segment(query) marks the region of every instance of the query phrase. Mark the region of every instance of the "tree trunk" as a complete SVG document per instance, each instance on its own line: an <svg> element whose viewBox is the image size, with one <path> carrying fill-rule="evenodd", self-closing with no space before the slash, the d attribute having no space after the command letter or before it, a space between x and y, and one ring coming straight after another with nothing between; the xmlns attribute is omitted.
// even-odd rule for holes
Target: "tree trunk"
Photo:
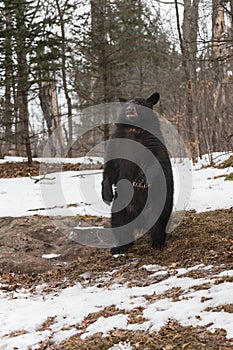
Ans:
<svg viewBox="0 0 233 350"><path fill-rule="evenodd" d="M107 56L107 52L106 52L108 45L106 23L106 16L108 8L107 0L91 0L91 14L92 36L92 52L94 53L95 59L93 63L92 75L91 80L91 98L94 103L105 103L110 102L109 89L110 84L109 79L110 72L109 71ZM104 140L109 139L109 121L107 120L107 116L105 116L104 136ZM95 142L95 135L93 135L93 145Z"/></svg>
<svg viewBox="0 0 233 350"><path fill-rule="evenodd" d="M73 133L72 112L72 101L69 92L67 80L67 75L66 68L67 70L66 59L66 48L67 44L65 32L65 26L64 13L61 8L60 5L59 0L56 0L56 5L58 13L59 18L59 22L61 33L61 54L62 66L61 64L62 77L64 92L66 100L67 106L68 128L68 156L72 158L72 153Z"/></svg>
<svg viewBox="0 0 233 350"><path fill-rule="evenodd" d="M5 128L5 139L7 142L11 142L10 137L12 133L12 125L13 121L12 120L11 96L12 76L12 55L11 44L12 46L11 37L10 27L11 23L11 16L10 14L6 14L6 28L5 49L5 99L4 108L3 121Z"/></svg>
<svg viewBox="0 0 233 350"><path fill-rule="evenodd" d="M196 72L197 66L197 41L198 19L199 0L184 0L184 9L182 30L181 32L178 7L178 1L175 0L176 13L177 19L177 26L179 37L181 50L186 84L185 91L185 109L184 111L186 119L186 138L187 146L193 158L199 155L199 136L198 134L199 124L197 112L197 76Z"/></svg>
<svg viewBox="0 0 233 350"><path fill-rule="evenodd" d="M28 50L26 46L25 37L26 27L25 29L24 4L19 6L19 10L17 14L16 21L16 25L17 31L16 40L17 66L17 93L18 111L19 119L21 126L21 139L22 143L25 147L29 166L33 165L32 164L32 157L30 137L29 128L29 119L28 102L29 80L29 69L26 55Z"/></svg>
<svg viewBox="0 0 233 350"><path fill-rule="evenodd" d="M65 146L61 126L61 120L58 108L58 104L56 86L55 81L42 81L42 77L40 77L39 82L39 95L40 103L46 123L48 131L50 150L52 157L59 156L64 156L64 150Z"/></svg>
<svg viewBox="0 0 233 350"><path fill-rule="evenodd" d="M22 125L20 138L22 143L25 147L28 160L28 165L31 166L32 164L32 157L30 137L29 128L29 122L28 99L28 88L27 90L28 82L28 75L24 68L25 66L26 68L26 58L24 54L19 56L18 57L18 77L17 96L18 106L19 120L21 125Z"/></svg>
<svg viewBox="0 0 233 350"><path fill-rule="evenodd" d="M218 151L221 149L225 134L226 131L224 125L227 121L226 120L227 117L226 112L226 89L227 67L227 62L226 60L228 55L227 42L226 43L227 36L225 24L225 19L224 8L221 0L213 0L212 4L213 8L212 15L212 48L213 62L214 74L213 97L214 121L215 128L212 136L213 144L213 151Z"/></svg>

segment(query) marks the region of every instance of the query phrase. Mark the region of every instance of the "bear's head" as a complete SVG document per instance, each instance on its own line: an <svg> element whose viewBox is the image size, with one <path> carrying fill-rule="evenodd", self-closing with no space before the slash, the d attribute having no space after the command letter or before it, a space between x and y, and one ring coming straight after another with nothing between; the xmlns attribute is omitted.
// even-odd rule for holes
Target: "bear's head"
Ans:
<svg viewBox="0 0 233 350"><path fill-rule="evenodd" d="M118 123L130 124L131 125L139 126L147 124L151 122L153 123L155 118L155 115L152 110L154 105L158 102L160 97L159 93L155 92L157 93L152 94L148 99L138 98L133 98L127 99L123 98L119 98L120 103L121 101L122 108L118 121Z"/></svg>

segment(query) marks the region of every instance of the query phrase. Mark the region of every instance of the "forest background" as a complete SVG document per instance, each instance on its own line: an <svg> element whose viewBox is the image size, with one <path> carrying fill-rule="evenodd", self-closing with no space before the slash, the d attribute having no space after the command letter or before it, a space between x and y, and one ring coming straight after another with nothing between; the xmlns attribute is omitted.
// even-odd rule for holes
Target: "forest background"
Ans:
<svg viewBox="0 0 233 350"><path fill-rule="evenodd" d="M119 96L127 97L136 96L146 97L155 91L160 92L162 98L156 110L174 125L182 136L193 159L207 153L211 156L214 151L227 151L232 149L233 135L233 0L153 0L46 0L0 0L0 158L9 155L26 156L30 166L33 157L41 157L46 141L60 125L57 141L51 144L51 155L75 157L84 155L96 143L95 129L81 140L75 140L75 128L82 128L79 116L81 110L98 104L118 101ZM106 140L112 129L107 125L98 130Z"/></svg>

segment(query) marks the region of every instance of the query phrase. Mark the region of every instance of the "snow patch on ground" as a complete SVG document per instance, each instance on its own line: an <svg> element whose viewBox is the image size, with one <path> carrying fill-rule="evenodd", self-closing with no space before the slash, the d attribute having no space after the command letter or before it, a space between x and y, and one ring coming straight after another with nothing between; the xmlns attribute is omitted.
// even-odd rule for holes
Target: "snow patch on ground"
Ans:
<svg viewBox="0 0 233 350"><path fill-rule="evenodd" d="M61 158L57 157L49 158L44 157L42 158L33 158L33 161L40 162L38 163L58 164L68 164L66 163L73 164L92 164L103 163L103 158L101 157L93 157L85 156L87 157L69 158ZM4 159L0 159L0 163L11 162L27 162L27 158L23 157L19 157L15 156L16 157L10 156L5 156Z"/></svg>
<svg viewBox="0 0 233 350"><path fill-rule="evenodd" d="M52 254L44 254L43 253L42 258L47 259L51 259L56 258L60 256L60 254L56 254L50 253Z"/></svg>
<svg viewBox="0 0 233 350"><path fill-rule="evenodd" d="M116 344L107 350L132 350L132 348L130 344L130 343L123 342L125 343L119 342L121 343Z"/></svg>
<svg viewBox="0 0 233 350"><path fill-rule="evenodd" d="M198 158L196 163L194 164L195 170L197 170L203 167L209 166L211 163L217 165L221 164L223 162L228 159L232 154L233 156L233 152L224 152L226 153L218 152L214 152L211 154L206 154L204 155L200 158Z"/></svg>
<svg viewBox="0 0 233 350"><path fill-rule="evenodd" d="M58 343L67 337L79 333L82 339L86 338L101 331L105 337L113 329L134 330L142 330L152 332L156 332L171 319L178 321L181 325L206 326L209 330L214 332L218 327L226 330L228 338L233 338L233 314L222 311L212 311L215 307L233 303L233 282L221 282L222 276L233 276L233 270L223 272L210 278L195 278L186 277L185 274L191 271L211 270L210 266L199 265L186 269L179 269L171 271L160 281L147 286L133 287L116 283L105 287L89 286L85 287L80 284L49 294L43 293L43 288L38 288L33 293L26 289L18 290L12 297L12 293L0 291L0 349L10 349L16 347L20 350L24 350L31 345L35 350L40 341L50 338ZM85 318L90 314L98 312L111 305L115 305L115 309L119 310L119 314L108 317L101 316L94 322L88 325L85 329L79 328ZM139 324L135 323L129 324L127 312L137 307L142 307L145 322ZM174 288L180 289L179 296L174 300L166 294ZM41 331L40 326L48 319L52 320L48 329ZM154 273L164 273L164 267L153 266ZM152 265L147 267L152 272ZM20 331L25 334L16 335ZM208 282L210 288L205 288ZM15 332L15 336L11 335Z"/></svg>
<svg viewBox="0 0 233 350"><path fill-rule="evenodd" d="M159 276L159 281L146 286L137 286L133 287L127 284L120 284L119 280L113 281L111 286L101 287L78 284L53 293L43 293L43 286L38 286L35 291L22 289L11 292L0 291L0 349L11 350L15 347L20 350L24 350L28 348L38 349L40 342L50 338L59 344L64 339L78 333L84 339L100 331L106 335L114 329L157 331L171 319L177 320L181 325L206 326L209 330L214 332L218 327L226 330L228 338L233 338L233 314L223 311L216 311L216 307L222 306L226 304L233 304L233 282L221 280L225 277L233 277L233 270L224 271L214 276L211 272L213 266L205 266L201 264L187 269L183 268L172 271L163 266L155 265L141 267L153 272L153 276ZM24 216L37 214L44 215L89 215L110 216L110 207L104 204L100 196L101 188L102 174L93 170L86 171L57 173L53 174L54 180L50 181L46 179L36 184L29 178L5 179L0 179L0 216ZM192 172L192 194L190 202L187 208L202 211L233 207L233 181L224 181L220 176L233 172L233 168L225 169L208 168L201 169L206 159L202 159ZM85 318L90 314L98 312L112 305L120 312L116 315L106 318L101 316L83 330L80 326ZM127 312L137 307L142 307L145 322L130 324ZM190 278L185 275L194 270L201 271L209 271L211 278ZM132 346L128 342L115 345L108 350L130 350ZM167 295L174 287L179 291L178 296L175 300ZM51 320L48 329L42 330L41 326L47 320ZM178 188L182 191L182 171L181 178L175 181L179 184ZM113 278L113 273L109 270L108 274ZM86 160L79 161L75 158L75 162L85 162ZM178 198L177 192L174 198Z"/></svg>
<svg viewBox="0 0 233 350"><path fill-rule="evenodd" d="M101 170L84 170L82 171L70 171L58 173L53 173L53 180L45 179L35 184L29 177L24 178L4 179L0 179L0 216L18 216L39 215L60 216L92 215L110 217L110 207L103 202L101 196L101 188L102 174ZM188 164L183 164L176 161L173 164L175 183L174 206L174 210L190 210L194 209L198 212L219 209L228 208L233 205L233 181L224 181L223 175L227 175L233 171L233 167L228 169L206 168L202 169L195 167L191 169Z"/></svg>
<svg viewBox="0 0 233 350"><path fill-rule="evenodd" d="M117 314L119 315L111 316L107 318L101 316L99 319L89 326L87 327L86 331L87 332L82 335L81 334L81 339L85 339L86 337L91 336L98 332L102 332L103 336L107 336L108 332L115 329L126 329L127 327L128 316L123 314Z"/></svg>

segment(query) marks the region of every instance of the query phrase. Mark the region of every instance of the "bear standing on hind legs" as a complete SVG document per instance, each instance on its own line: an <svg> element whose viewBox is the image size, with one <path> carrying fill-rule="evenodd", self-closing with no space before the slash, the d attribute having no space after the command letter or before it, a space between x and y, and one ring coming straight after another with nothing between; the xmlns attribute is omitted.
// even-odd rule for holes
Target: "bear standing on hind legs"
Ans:
<svg viewBox="0 0 233 350"><path fill-rule="evenodd" d="M153 107L160 99L159 93L155 93L147 99L136 98L128 99L119 98L122 105L120 114L116 125L116 129L112 136L108 142L106 151L102 185L102 197L105 202L109 204L113 201L112 207L111 224L116 242L114 247L111 250L112 254L123 253L132 245L138 232L150 234L153 248L162 249L166 241L166 228L172 212L174 191L172 169L167 149L164 143L160 128L158 117L153 111Z"/></svg>

